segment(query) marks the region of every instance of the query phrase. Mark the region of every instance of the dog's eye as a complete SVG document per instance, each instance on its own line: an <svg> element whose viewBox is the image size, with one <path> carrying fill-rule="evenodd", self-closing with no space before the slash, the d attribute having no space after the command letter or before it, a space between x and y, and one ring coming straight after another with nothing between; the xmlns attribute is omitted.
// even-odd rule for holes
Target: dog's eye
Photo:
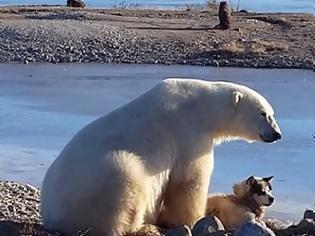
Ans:
<svg viewBox="0 0 315 236"><path fill-rule="evenodd" d="M267 113L266 112L262 112L260 113L262 117L266 117L267 115Z"/></svg>

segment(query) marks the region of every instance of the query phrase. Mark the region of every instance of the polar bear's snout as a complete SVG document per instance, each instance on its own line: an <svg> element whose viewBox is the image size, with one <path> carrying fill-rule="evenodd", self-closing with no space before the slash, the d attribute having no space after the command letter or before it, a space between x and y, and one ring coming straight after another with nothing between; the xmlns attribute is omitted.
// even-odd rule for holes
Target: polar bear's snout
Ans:
<svg viewBox="0 0 315 236"><path fill-rule="evenodd" d="M282 134L278 125L273 117L274 116L269 116L266 123L264 128L261 130L260 135L259 135L263 142L271 143L281 139L282 135Z"/></svg>
<svg viewBox="0 0 315 236"><path fill-rule="evenodd" d="M280 131L277 131L275 130L269 134L267 132L263 132L265 133L259 135L263 142L270 143L278 141L280 138L281 140L282 135Z"/></svg>

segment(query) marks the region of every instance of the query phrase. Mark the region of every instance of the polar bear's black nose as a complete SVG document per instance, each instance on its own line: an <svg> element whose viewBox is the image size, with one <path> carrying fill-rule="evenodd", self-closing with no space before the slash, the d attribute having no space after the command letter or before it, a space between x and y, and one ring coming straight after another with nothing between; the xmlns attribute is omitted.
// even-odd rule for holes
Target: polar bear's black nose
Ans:
<svg viewBox="0 0 315 236"><path fill-rule="evenodd" d="M274 197L269 197L269 201L271 204L274 203Z"/></svg>
<svg viewBox="0 0 315 236"><path fill-rule="evenodd" d="M275 132L273 136L274 136L274 140L278 140L281 139L281 133L277 132Z"/></svg>

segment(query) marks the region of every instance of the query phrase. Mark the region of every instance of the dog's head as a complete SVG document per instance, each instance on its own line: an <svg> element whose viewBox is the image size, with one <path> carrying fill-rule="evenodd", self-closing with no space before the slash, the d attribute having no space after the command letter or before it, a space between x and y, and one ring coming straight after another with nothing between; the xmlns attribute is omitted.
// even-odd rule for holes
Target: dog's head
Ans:
<svg viewBox="0 0 315 236"><path fill-rule="evenodd" d="M241 183L234 186L234 193L240 198L244 196L246 196L250 198L256 202L258 206L270 206L275 202L274 198L272 194L272 189L271 182L273 178L273 176L267 177L259 177L251 176Z"/></svg>
<svg viewBox="0 0 315 236"><path fill-rule="evenodd" d="M273 176L261 178L259 177L250 176L246 181L246 185L248 186L249 192L253 198L259 206L269 206L273 204L274 202L274 198L272 194L272 189L271 182L273 178Z"/></svg>

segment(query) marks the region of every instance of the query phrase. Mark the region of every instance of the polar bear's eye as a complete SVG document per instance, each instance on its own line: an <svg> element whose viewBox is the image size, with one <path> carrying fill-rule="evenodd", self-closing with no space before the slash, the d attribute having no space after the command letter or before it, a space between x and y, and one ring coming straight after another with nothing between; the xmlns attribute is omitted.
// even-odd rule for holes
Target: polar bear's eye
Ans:
<svg viewBox="0 0 315 236"><path fill-rule="evenodd" d="M267 115L267 113L265 112L261 112L261 116L266 117Z"/></svg>

